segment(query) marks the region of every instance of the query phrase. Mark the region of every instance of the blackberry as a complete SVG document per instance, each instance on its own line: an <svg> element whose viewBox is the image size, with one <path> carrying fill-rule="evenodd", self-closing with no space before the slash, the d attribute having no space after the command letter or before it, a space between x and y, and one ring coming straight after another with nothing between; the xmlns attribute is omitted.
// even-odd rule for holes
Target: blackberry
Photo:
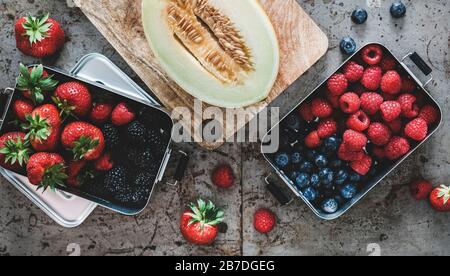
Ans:
<svg viewBox="0 0 450 276"><path fill-rule="evenodd" d="M149 168L155 161L153 155L153 153L151 149L147 149L140 153L138 154L135 161L135 164L138 168L145 169Z"/></svg>
<svg viewBox="0 0 450 276"><path fill-rule="evenodd" d="M153 187L153 182L154 178L153 174L149 173L141 173L136 176L134 181L133 184L133 202L138 203L142 203L148 200L150 194Z"/></svg>
<svg viewBox="0 0 450 276"><path fill-rule="evenodd" d="M147 130L145 126L141 123L137 121L134 121L128 125L126 133L130 142L134 144L139 145L145 144L146 140L146 134Z"/></svg>
<svg viewBox="0 0 450 276"><path fill-rule="evenodd" d="M125 167L121 166L118 166L106 173L104 180L104 184L107 190L113 194L122 194L126 189L127 188L126 183L126 171Z"/></svg>
<svg viewBox="0 0 450 276"><path fill-rule="evenodd" d="M131 188L129 187L125 187L125 188L121 190L121 192L115 195L114 198L121 203L133 203L133 192Z"/></svg>
<svg viewBox="0 0 450 276"><path fill-rule="evenodd" d="M115 149L120 143L120 134L118 129L113 125L108 123L108 124L103 125L103 127L101 129L105 139L105 144L108 149Z"/></svg>
<svg viewBox="0 0 450 276"><path fill-rule="evenodd" d="M166 149L166 145L162 138L161 130L157 130L151 129L147 131L147 135L146 139L149 146L155 150L155 153L159 154L157 155L162 155Z"/></svg>
<svg viewBox="0 0 450 276"><path fill-rule="evenodd" d="M136 161L140 153L138 149L132 147L128 147L128 149L126 152L125 156L125 160L127 165L132 165L133 167L136 163Z"/></svg>

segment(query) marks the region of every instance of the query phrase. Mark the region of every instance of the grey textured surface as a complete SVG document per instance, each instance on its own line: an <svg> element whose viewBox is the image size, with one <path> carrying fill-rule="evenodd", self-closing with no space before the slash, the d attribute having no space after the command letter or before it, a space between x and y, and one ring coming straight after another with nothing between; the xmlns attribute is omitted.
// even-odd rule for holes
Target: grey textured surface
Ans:
<svg viewBox="0 0 450 276"><path fill-rule="evenodd" d="M450 255L450 215L433 212L427 204L414 202L409 195L408 182L420 173L437 184L446 183L450 177L449 139L449 116L445 114L443 126L431 140L341 219L331 222L320 221L300 200L281 208L265 190L262 178L271 171L259 153L259 144L229 144L214 152L207 152L192 144L176 146L192 153L192 159L185 179L179 187L159 186L149 207L140 216L124 217L99 207L80 228L67 230L57 225L3 179L0 180L0 255L68 255L68 244L79 244L82 255L169 255L192 254L256 255L260 254L281 255L367 255L379 246L384 255ZM385 43L399 57L410 50L417 50L434 69L435 82L429 89L445 110L450 106L448 99L450 69L449 47L450 7L447 1L431 0L404 1L408 7L408 17L398 20L391 19L388 10L391 1L385 0L338 1L324 0L298 1L330 37L330 52L271 105L281 107L281 113L285 114L338 66L344 60L337 47L341 37L351 34L359 44L374 41ZM53 0L31 1L17 0L0 0L0 70L0 88L12 85L16 75L18 62L31 63L35 60L23 56L15 49L13 26L15 19L30 11L48 11L65 26L69 39L59 57L44 62L68 70L80 56L93 52L100 52L112 59L117 65L140 83L124 62L81 13L77 9L67 7L65 1ZM185 204L199 195L213 199L226 209L228 229L227 234L221 234L213 247L194 247L186 244L178 232L178 219ZM219 191L211 185L210 172L213 167L222 162L233 164L239 183L230 191ZM268 235L256 234L252 226L252 215L258 207L269 207L275 211L279 219L277 228ZM354 26L349 19L350 13L358 5L367 7L371 18L364 26ZM174 168L172 163L166 175L172 175Z"/></svg>

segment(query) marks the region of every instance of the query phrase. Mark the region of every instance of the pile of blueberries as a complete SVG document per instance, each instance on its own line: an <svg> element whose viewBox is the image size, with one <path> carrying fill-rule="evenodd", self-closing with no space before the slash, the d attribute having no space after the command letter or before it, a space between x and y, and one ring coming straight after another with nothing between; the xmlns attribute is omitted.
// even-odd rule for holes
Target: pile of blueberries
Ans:
<svg viewBox="0 0 450 276"><path fill-rule="evenodd" d="M289 178L296 189L311 203L317 208L328 214L336 213L339 209L356 196L366 182L377 173L376 165L366 176L362 176L353 171L348 165L348 163L341 160L337 157L337 152L342 141L338 136L333 136L325 139L321 148L317 150L308 149L304 143L305 135L311 131L317 128L317 122L305 122L295 113L290 115L281 123L281 141L280 150L276 153L272 155L273 162Z"/></svg>

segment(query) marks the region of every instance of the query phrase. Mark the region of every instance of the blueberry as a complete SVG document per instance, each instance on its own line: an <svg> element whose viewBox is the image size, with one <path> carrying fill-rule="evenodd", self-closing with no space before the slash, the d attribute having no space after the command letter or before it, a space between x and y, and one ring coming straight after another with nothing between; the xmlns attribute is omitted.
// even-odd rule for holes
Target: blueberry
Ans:
<svg viewBox="0 0 450 276"><path fill-rule="evenodd" d="M331 184L333 182L334 178L334 173L331 169L327 168L325 168L321 170L320 169L319 176L322 184L327 185Z"/></svg>
<svg viewBox="0 0 450 276"><path fill-rule="evenodd" d="M306 155L308 161L314 162L316 158L319 153L315 150L309 150Z"/></svg>
<svg viewBox="0 0 450 276"><path fill-rule="evenodd" d="M301 127L301 122L298 116L294 114L295 115L289 115L285 120L283 123L284 126L289 129L295 131L299 131Z"/></svg>
<svg viewBox="0 0 450 276"><path fill-rule="evenodd" d="M352 17L351 16L352 20L355 24L362 24L366 22L368 17L368 15L367 11L361 8L359 8L354 11L353 10Z"/></svg>
<svg viewBox="0 0 450 276"><path fill-rule="evenodd" d="M300 169L301 171L306 173L310 173L314 170L314 166L311 162L307 161L303 162L300 166Z"/></svg>
<svg viewBox="0 0 450 276"><path fill-rule="evenodd" d="M349 176L348 172L345 170L339 170L335 175L335 183L340 186L341 185L343 185L347 180Z"/></svg>
<svg viewBox="0 0 450 276"><path fill-rule="evenodd" d="M305 189L304 189L302 193L305 198L310 202L312 202L316 200L319 196L319 193L315 188L309 187Z"/></svg>
<svg viewBox="0 0 450 276"><path fill-rule="evenodd" d="M337 201L335 199L331 198L330 199L326 199L322 204L322 210L327 213L331 214L335 213L338 209L339 205Z"/></svg>
<svg viewBox="0 0 450 276"><path fill-rule="evenodd" d="M324 148L328 151L332 152L336 152L338 150L340 142L338 138L334 136L333 136L326 139L325 138L324 144Z"/></svg>
<svg viewBox="0 0 450 276"><path fill-rule="evenodd" d="M342 160L337 159L330 162L330 168L337 170L342 168L346 165L345 164Z"/></svg>
<svg viewBox="0 0 450 276"><path fill-rule="evenodd" d="M350 173L349 177L349 181L354 182L359 182L361 179L361 175L360 175L355 172L351 172L353 173Z"/></svg>
<svg viewBox="0 0 450 276"><path fill-rule="evenodd" d="M320 179L319 175L317 174L312 174L310 178L310 182L311 186L316 188L320 187L321 182Z"/></svg>
<svg viewBox="0 0 450 276"><path fill-rule="evenodd" d="M279 153L281 154L277 154L275 158L275 162L278 167L282 169L288 166L290 162L290 158L288 154L284 153Z"/></svg>
<svg viewBox="0 0 450 276"><path fill-rule="evenodd" d="M355 53L357 49L357 47L356 43L353 38L349 37L345 37L341 40L340 47L341 51L345 54L349 55Z"/></svg>
<svg viewBox="0 0 450 276"><path fill-rule="evenodd" d="M327 158L323 155L317 155L315 159L315 163L317 167L322 168L327 166L328 164L328 162Z"/></svg>
<svg viewBox="0 0 450 276"><path fill-rule="evenodd" d="M394 2L391 7L390 10L391 15L395 18L400 18L405 16L406 12L406 6L400 1L396 1L398 2Z"/></svg>
<svg viewBox="0 0 450 276"><path fill-rule="evenodd" d="M301 174L301 172L295 171L291 173L290 178L293 182L295 182L297 177Z"/></svg>
<svg viewBox="0 0 450 276"><path fill-rule="evenodd" d="M354 198L357 192L357 189L355 185L353 184L346 184L340 191L340 193L342 197L349 200L350 199Z"/></svg>
<svg viewBox="0 0 450 276"><path fill-rule="evenodd" d="M303 189L309 186L310 184L310 176L306 173L302 173L298 175L295 182L297 186L299 189Z"/></svg>
<svg viewBox="0 0 450 276"><path fill-rule="evenodd" d="M303 158L302 157L301 153L299 152L295 152L291 154L291 160L292 164L299 164L301 163Z"/></svg>

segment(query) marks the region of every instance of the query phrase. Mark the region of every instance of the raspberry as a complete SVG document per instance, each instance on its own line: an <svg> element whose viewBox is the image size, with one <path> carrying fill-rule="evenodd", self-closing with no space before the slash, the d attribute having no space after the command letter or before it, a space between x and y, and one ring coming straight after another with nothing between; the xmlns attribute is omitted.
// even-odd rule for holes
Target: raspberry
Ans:
<svg viewBox="0 0 450 276"><path fill-rule="evenodd" d="M371 91L377 91L380 86L383 75L382 74L382 69L377 66L373 66L366 69L362 78L361 83L365 88Z"/></svg>
<svg viewBox="0 0 450 276"><path fill-rule="evenodd" d="M379 110L381 105L384 101L383 97L380 94L371 92L367 92L362 94L360 99L361 101L361 108L366 114L371 115L375 115Z"/></svg>
<svg viewBox="0 0 450 276"><path fill-rule="evenodd" d="M380 147L373 147L372 151L372 155L379 159L384 159L385 157L385 152L384 148Z"/></svg>
<svg viewBox="0 0 450 276"><path fill-rule="evenodd" d="M398 102L394 101L385 101L380 107L382 117L386 122L390 122L400 117L402 111L401 106Z"/></svg>
<svg viewBox="0 0 450 276"><path fill-rule="evenodd" d="M392 160L396 160L402 157L408 153L410 149L410 145L407 139L400 137L396 136L391 139L391 140L387 145L385 149L385 154L388 159Z"/></svg>
<svg viewBox="0 0 450 276"><path fill-rule="evenodd" d="M345 145L349 150L354 151L359 151L363 150L366 145L368 141L367 137L362 133L354 131L355 130L346 130L343 136L343 140Z"/></svg>
<svg viewBox="0 0 450 276"><path fill-rule="evenodd" d="M321 98L317 98L312 101L311 108L312 114L316 117L322 118L326 118L331 116L333 112L333 108L331 104L325 99Z"/></svg>
<svg viewBox="0 0 450 276"><path fill-rule="evenodd" d="M410 119L415 118L419 115L420 109L416 102L417 102L417 98L414 95L410 94L403 94L398 97L397 102L399 102L401 106L402 110L402 115L405 117Z"/></svg>
<svg viewBox="0 0 450 276"><path fill-rule="evenodd" d="M402 82L402 86L401 91L405 93L413 93L417 86L414 80L407 76L404 76L401 78Z"/></svg>
<svg viewBox="0 0 450 276"><path fill-rule="evenodd" d="M397 65L397 61L392 57L391 56L387 56L383 58L380 64L381 68L382 68L383 72L385 72L396 69Z"/></svg>
<svg viewBox="0 0 450 276"><path fill-rule="evenodd" d="M351 92L347 92L349 93L346 93L342 96L341 97L339 101L341 110L347 114L351 114L357 112L360 108L360 106L361 102L359 96L355 93Z"/></svg>
<svg viewBox="0 0 450 276"><path fill-rule="evenodd" d="M371 157L365 154L364 154L362 158L359 160L351 162L351 164L350 165L353 170L360 175L365 176L370 170L372 166L373 161Z"/></svg>
<svg viewBox="0 0 450 276"><path fill-rule="evenodd" d="M308 148L312 148L311 149L320 147L322 144L322 142L317 131L312 131L311 133L306 136L305 140L305 144Z"/></svg>
<svg viewBox="0 0 450 276"><path fill-rule="evenodd" d="M369 65L376 65L380 63L383 57L383 52L382 48L378 45L370 45L366 47L365 47L362 52L362 57L363 61L367 63Z"/></svg>
<svg viewBox="0 0 450 276"><path fill-rule="evenodd" d="M212 181L217 187L227 189L233 186L235 182L235 177L232 169L231 166L227 165L221 165L217 167L213 170L212 177L211 176Z"/></svg>
<svg viewBox="0 0 450 276"><path fill-rule="evenodd" d="M424 200L428 198L431 193L433 189L433 185L429 182L425 180L419 180L412 182L410 185L410 191L412 196L417 200Z"/></svg>
<svg viewBox="0 0 450 276"><path fill-rule="evenodd" d="M364 151L360 150L361 151L353 151L349 149L345 143L342 143L338 151L338 157L340 160L347 161L354 161L361 160L364 156L365 155Z"/></svg>
<svg viewBox="0 0 450 276"><path fill-rule="evenodd" d="M310 103L303 103L299 108L298 112L301 117L306 121L309 122L314 120L315 118L315 117L312 112L311 105Z"/></svg>
<svg viewBox="0 0 450 276"><path fill-rule="evenodd" d="M324 120L319 123L317 133L318 131L318 136L322 139L327 138L334 135L337 131L337 126L338 128L336 121L332 119L328 119Z"/></svg>
<svg viewBox="0 0 450 276"><path fill-rule="evenodd" d="M428 134L428 127L427 123L424 119L420 118L417 118L408 123L405 127L405 135L414 140L419 141L423 141L426 137Z"/></svg>
<svg viewBox="0 0 450 276"><path fill-rule="evenodd" d="M400 133L402 129L402 122L400 118L398 118L390 122L386 122L386 123L389 127L393 133Z"/></svg>
<svg viewBox="0 0 450 276"><path fill-rule="evenodd" d="M362 111L358 111L349 117L346 122L347 127L350 129L361 132L365 131L369 126L370 124L370 120L368 116Z"/></svg>
<svg viewBox="0 0 450 276"><path fill-rule="evenodd" d="M385 125L381 123L372 123L369 128L367 133L370 140L373 144L379 146L383 146L387 144L390 140L391 136L391 131L388 126Z"/></svg>
<svg viewBox="0 0 450 276"><path fill-rule="evenodd" d="M430 125L435 124L439 119L439 110L434 107L430 105L424 105L421 110L418 117L423 119Z"/></svg>
<svg viewBox="0 0 450 276"><path fill-rule="evenodd" d="M340 96L346 92L348 87L348 81L344 74L339 73L334 75L328 80L327 85L328 89L332 95L336 96Z"/></svg>
<svg viewBox="0 0 450 276"><path fill-rule="evenodd" d="M398 94L402 89L402 80L398 72L397 72L393 70L386 72L383 76L381 82L381 90L386 93L389 94Z"/></svg>
<svg viewBox="0 0 450 276"><path fill-rule="evenodd" d="M348 81L348 82L353 83L358 82L362 77L364 73L364 67L355 62L351 61L345 65L343 70L344 74Z"/></svg>
<svg viewBox="0 0 450 276"><path fill-rule="evenodd" d="M340 107L340 103L339 102L340 96L335 96L331 94L332 93L327 90L325 93L326 95L327 100L328 100L333 107L333 108L338 109Z"/></svg>

